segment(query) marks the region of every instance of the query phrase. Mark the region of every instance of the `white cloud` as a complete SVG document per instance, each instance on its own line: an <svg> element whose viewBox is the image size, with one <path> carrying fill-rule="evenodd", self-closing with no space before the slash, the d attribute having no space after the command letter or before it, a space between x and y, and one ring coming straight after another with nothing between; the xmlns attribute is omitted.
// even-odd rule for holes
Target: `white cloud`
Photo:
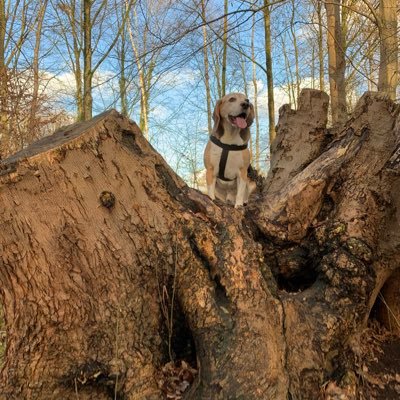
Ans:
<svg viewBox="0 0 400 400"><path fill-rule="evenodd" d="M159 105L155 105L155 107L151 109L151 117L154 118L164 119L168 117L171 113L171 110L170 110L166 107L162 105L158 104Z"/></svg>
<svg viewBox="0 0 400 400"><path fill-rule="evenodd" d="M69 96L75 94L76 88L76 83L74 74L71 72L66 72L56 76L52 76L46 72L43 73L47 76L48 82L46 86L46 90L50 94L64 94ZM101 90L104 97L105 96L109 95L108 91L112 91L113 86L118 84L112 81L115 76L114 72L105 70L105 71L100 70L95 72L92 82L94 89L92 90Z"/></svg>
<svg viewBox="0 0 400 400"><path fill-rule="evenodd" d="M181 70L172 71L168 71L164 73L159 81L162 85L171 87L175 88L178 86L186 85L188 83L192 83L200 78L200 74L199 72L189 68L185 68Z"/></svg>
<svg viewBox="0 0 400 400"><path fill-rule="evenodd" d="M257 95L258 110L260 118L266 118L268 114L268 95L267 88L265 84L262 80L257 80L257 84L258 96ZM281 86L274 87L275 114L276 120L278 116L278 111L281 106L285 104L289 103L289 97L286 90ZM255 92L253 83L251 82L248 87L249 97L254 103L254 92Z"/></svg>
<svg viewBox="0 0 400 400"><path fill-rule="evenodd" d="M64 73L56 76L52 76L45 72L44 74L47 75L48 82L46 86L46 92L52 95L61 95L59 94L73 95L76 89L75 78L73 72Z"/></svg>

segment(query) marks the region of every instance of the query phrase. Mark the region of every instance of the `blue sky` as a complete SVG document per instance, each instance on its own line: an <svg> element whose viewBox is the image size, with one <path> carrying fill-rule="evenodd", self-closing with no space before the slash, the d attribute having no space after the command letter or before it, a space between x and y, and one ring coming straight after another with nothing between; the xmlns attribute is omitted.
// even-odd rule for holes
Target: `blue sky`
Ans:
<svg viewBox="0 0 400 400"><path fill-rule="evenodd" d="M164 43L156 63L150 100L150 111L149 130L150 140L177 172L190 181L190 171L195 163L197 171L202 168L202 152L207 139L207 119L202 44L202 30L199 26L199 9L190 0L176 0L171 2L172 7L165 7L165 1L149 0L138 2L139 31L146 20L152 26L148 38L157 46ZM287 65L294 71L295 65L292 34L295 33L300 56L299 72L301 80L301 87L313 87L311 69L317 67L313 61L311 48L316 46L310 1L287 1L274 7L272 13L272 37L276 116L281 105L288 102L287 89L288 74ZM54 11L50 7L45 20L44 34L41 49L42 56L41 67L44 75L52 79L46 84L53 106L65 109L74 117L76 110L74 95L75 83L65 44L59 34L64 23L58 20ZM253 23L253 13L248 11L249 2L230 0L229 5L229 42L232 47L228 49L227 91L243 92L247 89L250 99L254 101L254 91L252 82L252 64L247 58L243 58L235 49L239 49L243 54L251 55L250 42ZM118 88L119 66L118 46L116 45L95 74L93 79L94 115L110 108L120 109ZM262 170L267 171L268 137L266 78L264 70L257 65L258 100L261 132ZM97 62L111 42L116 32L117 20L114 3L110 1L107 16L102 24L103 30L99 37L100 26L96 26L93 33L93 43L99 43L93 54L93 64ZM207 19L219 19L209 28L209 38L214 50L221 49L221 40L213 34L222 24L223 0L208 0L207 5ZM128 50L126 74L131 74L132 83L129 88L129 98L132 102L131 118L139 123L139 98L136 67ZM255 58L258 65L265 66L263 15L259 10L255 16ZM32 56L33 42L30 38L23 49L23 59L28 65ZM216 81L212 78L212 96L214 105L217 99ZM145 48L140 48L145 63L151 54ZM220 57L210 70L211 77L215 76L214 66L220 66ZM141 46L142 32L135 31L139 46ZM19 36L17 23L12 36L14 41ZM157 7L154 13L149 12L145 5ZM32 2L32 18L38 2ZM120 14L122 2L115 0ZM362 85L355 88L361 93L366 87ZM245 72L247 83L245 88L242 67ZM293 32L289 27L293 18ZM16 4L15 0L10 0L12 4ZM49 4L58 4L55 0ZM186 31L191 31L186 35L182 34Z"/></svg>

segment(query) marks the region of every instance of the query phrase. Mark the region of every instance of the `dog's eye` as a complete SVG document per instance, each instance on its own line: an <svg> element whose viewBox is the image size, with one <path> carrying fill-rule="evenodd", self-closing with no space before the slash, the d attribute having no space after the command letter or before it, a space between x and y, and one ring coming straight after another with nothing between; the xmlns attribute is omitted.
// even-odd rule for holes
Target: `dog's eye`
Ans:
<svg viewBox="0 0 400 400"><path fill-rule="evenodd" d="M235 97L231 97L229 100L229 102L235 102L236 100L236 98Z"/></svg>

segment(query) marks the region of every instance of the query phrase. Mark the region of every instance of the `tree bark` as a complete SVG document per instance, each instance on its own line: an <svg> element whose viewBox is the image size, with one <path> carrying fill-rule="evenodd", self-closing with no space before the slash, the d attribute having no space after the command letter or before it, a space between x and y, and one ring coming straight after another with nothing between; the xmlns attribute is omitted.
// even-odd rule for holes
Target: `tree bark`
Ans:
<svg viewBox="0 0 400 400"><path fill-rule="evenodd" d="M31 138L28 138L28 140L32 141L38 137L39 131L38 121L39 101L39 89L40 85L39 66L39 62L40 48L42 36L42 30L43 22L47 8L48 0L44 0L44 1L40 3L37 19L37 22L35 36L35 43L33 59L32 63L33 77L32 104L31 102L30 118L29 127L31 131Z"/></svg>
<svg viewBox="0 0 400 400"><path fill-rule="evenodd" d="M7 100L7 84L8 78L7 69L5 61L5 48L6 26L6 15L5 2L4 0L0 0L0 133L1 137L0 142L0 158L7 154L8 148L8 129L7 124L8 120L6 98Z"/></svg>
<svg viewBox="0 0 400 400"><path fill-rule="evenodd" d="M271 146L276 136L275 127L275 111L274 96L273 73L272 57L271 38L271 33L270 10L270 5L268 0L264 0L263 17L264 15L265 47L266 64L267 86L268 105L269 137L269 145Z"/></svg>
<svg viewBox="0 0 400 400"><path fill-rule="evenodd" d="M92 0L83 0L83 38L84 42L83 47L84 75L83 73L83 120L86 121L92 119L92 109L93 105L92 90L92 80L93 76L92 63L92 23L91 14L92 4Z"/></svg>
<svg viewBox="0 0 400 400"><path fill-rule="evenodd" d="M203 26L202 28L203 40L203 51L204 73L204 81L206 94L207 116L207 120L208 134L212 133L212 117L211 96L210 81L209 70L208 47L208 40L206 18L206 10L205 1L201 0L201 14Z"/></svg>
<svg viewBox="0 0 400 400"><path fill-rule="evenodd" d="M151 83L155 62L152 56L151 60L146 60L143 55L140 54L138 42L136 40L132 28L128 13L127 20L127 25L131 44L134 55L135 62L137 67L140 92L140 121L139 125L146 138L149 139L149 103ZM141 40L145 50L147 46L148 28L147 24L143 29ZM134 15L134 26L136 31L139 25L138 22L137 11L136 9L137 5L135 2L132 6L132 10ZM126 4L127 14L131 9L131 7L126 0Z"/></svg>
<svg viewBox="0 0 400 400"><path fill-rule="evenodd" d="M254 97L253 104L254 108L255 130L255 155L252 160L255 160L255 168L260 171L260 130L259 117L258 96L258 92L257 71L255 62L252 63L252 81L254 89ZM253 62L256 58L255 53L255 36L256 18L256 14L253 14L252 22L251 43L251 55Z"/></svg>
<svg viewBox="0 0 400 400"><path fill-rule="evenodd" d="M129 19L122 16L120 23L122 25L121 30L120 42L120 46L117 53L119 58L120 71L119 84L119 94L121 106L121 112L123 116L127 117L129 113L128 112L128 98L127 94L128 88L128 82L127 82L125 69L127 68L126 59L127 51L126 28L125 24L128 22L129 24ZM125 13L129 12L125 3Z"/></svg>
<svg viewBox="0 0 400 400"><path fill-rule="evenodd" d="M286 46L284 37L282 35L281 40L283 57L285 61L285 67L287 79L287 89L288 95L289 105L293 105L295 109L297 106L296 102L297 100L295 94L295 90L294 86L295 86L292 69L286 49Z"/></svg>
<svg viewBox="0 0 400 400"><path fill-rule="evenodd" d="M340 13L340 1L337 3L333 3L325 2L325 6L327 15L327 26L328 30L327 35L328 59L329 65L329 76L331 103L332 124L335 126L342 124L346 121L347 117L346 97L345 78L345 67L346 67L344 50L342 46L343 42Z"/></svg>
<svg viewBox="0 0 400 400"><path fill-rule="evenodd" d="M316 399L324 383L345 367L352 341L366 321L381 287L399 266L400 107L386 98L373 93L364 94L349 121L334 139L326 129L328 96L316 90L302 90L297 112L285 106L280 112L273 166L264 192L241 211L212 201L206 196L186 186L144 138L137 126L113 110L86 122L68 127L1 162L0 184L0 281L7 328L7 350L0 383L0 399L163 399L158 383L161 366L170 358L184 358L178 345L193 337L194 345L191 354L197 361L198 376L186 395L186 399ZM304 142L305 151L299 154L293 135Z"/></svg>
<svg viewBox="0 0 400 400"><path fill-rule="evenodd" d="M228 0L224 0L224 10L223 31L223 47L222 62L222 66L221 87L222 95L221 97L225 96L226 92L226 81L227 59L228 37L228 10L229 12L228 4Z"/></svg>
<svg viewBox="0 0 400 400"><path fill-rule="evenodd" d="M321 1L317 0L316 4L318 23L318 51L319 73L319 89L323 91L324 89L325 91L324 82L324 75L325 71L324 64L324 60L323 37L323 29L322 8Z"/></svg>
<svg viewBox="0 0 400 400"><path fill-rule="evenodd" d="M295 99L297 100L300 96L300 83L299 62L299 55L298 51L297 38L294 25L295 23L295 1L291 0L292 6L290 24L290 30L292 38L293 43L293 47L295 58L295 62L296 94Z"/></svg>
<svg viewBox="0 0 400 400"><path fill-rule="evenodd" d="M397 29L398 25L397 21L398 15L397 10L398 4L398 0L381 0L379 4L380 13L378 22L380 34L380 62L379 73L378 90L379 90L387 94L391 99L395 100L399 77L398 66L399 66L398 57L399 52L398 47L399 38Z"/></svg>

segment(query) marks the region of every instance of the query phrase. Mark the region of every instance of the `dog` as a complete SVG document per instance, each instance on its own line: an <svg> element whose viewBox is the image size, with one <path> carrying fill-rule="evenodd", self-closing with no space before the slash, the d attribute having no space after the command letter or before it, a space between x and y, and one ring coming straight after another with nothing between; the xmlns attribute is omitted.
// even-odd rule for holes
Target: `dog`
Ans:
<svg viewBox="0 0 400 400"><path fill-rule="evenodd" d="M204 152L204 163L206 170L207 195L213 200L216 198L228 203L233 203L236 209L247 203L250 194L255 190L256 184L249 179L247 173L250 163L250 153L248 148L248 144L250 137L250 127L254 119L254 107L243 93L230 93L217 101L213 114L214 125Z"/></svg>

